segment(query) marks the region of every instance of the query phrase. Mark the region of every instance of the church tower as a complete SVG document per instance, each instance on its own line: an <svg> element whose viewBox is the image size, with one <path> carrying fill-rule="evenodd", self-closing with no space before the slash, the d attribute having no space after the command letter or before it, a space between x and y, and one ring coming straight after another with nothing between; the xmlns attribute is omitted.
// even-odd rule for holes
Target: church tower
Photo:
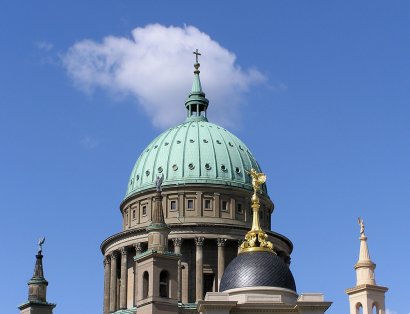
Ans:
<svg viewBox="0 0 410 314"><path fill-rule="evenodd" d="M168 236L170 229L165 223L163 212L161 187L164 176L158 174L156 181L156 194L154 198L154 205L151 223L147 228L148 236L148 248L146 252L135 256L137 280L138 282L136 304L138 314L150 313L169 314L178 312L178 263L181 256L168 251Z"/></svg>
<svg viewBox="0 0 410 314"><path fill-rule="evenodd" d="M39 248L38 252L36 256L36 260L33 277L28 281L29 290L28 293L28 301L18 307L21 314L53 314L53 308L57 305L47 302L46 294L48 283L44 276L43 266L42 261L43 257L42 252L42 246L44 242L45 238L41 238L39 242Z"/></svg>
<svg viewBox="0 0 410 314"><path fill-rule="evenodd" d="M367 244L367 237L364 231L365 228L363 219L359 218L358 220L360 227L360 244L359 261L355 264L356 276L356 286L345 291L349 296L350 310L350 314L360 314L358 313L369 314L375 313L380 314L385 314L385 292L389 289L386 287L376 285L375 276L374 272L376 265L371 261L369 251Z"/></svg>

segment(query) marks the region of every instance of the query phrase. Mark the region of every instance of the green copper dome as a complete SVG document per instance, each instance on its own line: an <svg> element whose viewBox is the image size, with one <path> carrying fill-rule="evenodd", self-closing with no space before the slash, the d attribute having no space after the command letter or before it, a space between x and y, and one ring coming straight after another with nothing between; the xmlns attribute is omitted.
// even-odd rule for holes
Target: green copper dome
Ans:
<svg viewBox="0 0 410 314"><path fill-rule="evenodd" d="M221 127L203 120L187 121L175 127L168 129L151 142L140 156L135 165L131 175L126 196L129 196L142 190L154 188L156 175L164 173L164 181L163 186L189 183L204 184L216 184L227 185L245 188L252 190L251 180L246 171L254 167L260 173L259 165L245 144L233 134Z"/></svg>
<svg viewBox="0 0 410 314"><path fill-rule="evenodd" d="M169 129L162 133L148 145L138 159L132 171L127 190L126 198L141 191L155 188L155 182L157 175L164 174L163 186L191 184L213 184L238 187L252 190L251 180L246 171L253 168L260 172L260 167L247 146L239 139L224 128L208 122L206 112L209 102L202 90L199 74L199 63L196 61L192 89L185 103L187 110L187 118L185 122ZM266 194L266 187L262 189Z"/></svg>

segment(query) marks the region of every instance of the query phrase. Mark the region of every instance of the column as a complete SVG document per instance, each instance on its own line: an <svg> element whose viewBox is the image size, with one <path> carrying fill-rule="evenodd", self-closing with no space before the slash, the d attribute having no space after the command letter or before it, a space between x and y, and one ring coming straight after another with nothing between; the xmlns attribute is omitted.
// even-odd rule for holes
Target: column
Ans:
<svg viewBox="0 0 410 314"><path fill-rule="evenodd" d="M180 237L176 238L174 238L172 239L174 246L174 253L177 254L181 254L181 252L182 238Z"/></svg>
<svg viewBox="0 0 410 314"><path fill-rule="evenodd" d="M203 216L203 193L201 192L197 192L196 194L197 196L195 201L196 203L195 208L198 216L201 217Z"/></svg>
<svg viewBox="0 0 410 314"><path fill-rule="evenodd" d="M181 259L179 259L178 264L178 280L177 289L178 289L177 293L178 301L181 302L182 300L182 274L181 263ZM174 253L177 254L181 254L182 238L178 237L180 238L174 238L172 239L174 246Z"/></svg>
<svg viewBox="0 0 410 314"><path fill-rule="evenodd" d="M230 198L230 215L231 219L235 219L236 215L236 202L235 198Z"/></svg>
<svg viewBox="0 0 410 314"><path fill-rule="evenodd" d="M219 238L217 239L218 253L218 277L218 283L217 287L219 292L219 288L223 273L224 273L225 263L225 248L224 250L225 244L227 239L223 238Z"/></svg>
<svg viewBox="0 0 410 314"><path fill-rule="evenodd" d="M138 265L137 261L134 260L134 292L133 294L134 304L135 308L137 304L138 282L138 276L137 267ZM134 246L136 251L136 256L142 253L142 244L141 242L137 242Z"/></svg>
<svg viewBox="0 0 410 314"><path fill-rule="evenodd" d="M179 217L185 217L185 196L183 192L179 192L178 195L178 207Z"/></svg>
<svg viewBox="0 0 410 314"><path fill-rule="evenodd" d="M110 294L110 274L111 268L110 270L111 264L111 259L109 255L104 257L104 297L103 310L103 314L109 314Z"/></svg>
<svg viewBox="0 0 410 314"><path fill-rule="evenodd" d="M117 285L117 259L118 253L115 251L111 253L111 258L110 285L110 304L109 311L111 312L115 312L116 310L116 305Z"/></svg>
<svg viewBox="0 0 410 314"><path fill-rule="evenodd" d="M127 307L127 251L125 247L121 247L121 269L120 290L120 309L126 309Z"/></svg>
<svg viewBox="0 0 410 314"><path fill-rule="evenodd" d="M203 298L203 248L204 238L202 237L197 237L196 239L195 237L196 249L196 301L204 299Z"/></svg>

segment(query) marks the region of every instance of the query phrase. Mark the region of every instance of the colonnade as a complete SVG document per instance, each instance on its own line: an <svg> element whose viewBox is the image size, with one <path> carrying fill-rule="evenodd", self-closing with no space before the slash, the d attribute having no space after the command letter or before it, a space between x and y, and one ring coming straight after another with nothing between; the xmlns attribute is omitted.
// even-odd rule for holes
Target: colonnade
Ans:
<svg viewBox="0 0 410 314"><path fill-rule="evenodd" d="M128 258L131 251L128 247L123 247L118 250L112 251L104 257L104 308L103 313L106 314L112 313L118 310L127 308L127 294L128 280L133 280L133 306L136 306L137 295L138 279L136 275L137 262L134 261L134 278L129 278L128 273ZM203 236L194 238L196 251L195 256L195 279L196 293L195 297L196 301L203 299L203 247L206 240ZM217 238L217 272L216 277L218 290L225 267L225 250L226 238ZM182 254L182 249L183 237L172 238L174 246L174 254ZM180 259L178 270L178 300L182 301L182 278L181 261ZM141 254L146 246L145 242L139 242L133 245L137 256ZM120 265L120 272L117 271L119 261Z"/></svg>

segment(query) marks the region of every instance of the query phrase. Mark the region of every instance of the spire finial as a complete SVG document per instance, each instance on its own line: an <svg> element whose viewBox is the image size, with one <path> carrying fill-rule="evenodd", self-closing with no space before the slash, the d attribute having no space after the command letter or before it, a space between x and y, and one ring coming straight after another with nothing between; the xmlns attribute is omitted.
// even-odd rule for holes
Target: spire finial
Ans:
<svg viewBox="0 0 410 314"><path fill-rule="evenodd" d="M197 48L193 53L194 55L195 53L196 63L194 65L195 69L194 73L197 74L201 73L200 72L199 70L200 64L198 58L201 54L201 52L200 54Z"/></svg>
<svg viewBox="0 0 410 314"><path fill-rule="evenodd" d="M365 236L364 232L365 228L364 222L362 218L358 217L358 223L360 226L360 234L361 236Z"/></svg>
<svg viewBox="0 0 410 314"><path fill-rule="evenodd" d="M43 237L39 239L38 242L38 246L39 246L38 250L38 254L42 254L42 247L45 241L45 237Z"/></svg>
<svg viewBox="0 0 410 314"><path fill-rule="evenodd" d="M261 185L266 182L266 175L263 173L259 173L253 168L246 172L251 176L252 180L252 184L254 192L251 199L251 205L253 212L253 218L252 227L250 231L245 235L245 241L241 245L240 249L240 253L244 252L255 251L264 251L273 252L273 244L267 240L267 234L261 229L259 219L259 214L260 202L259 198L258 193L261 189Z"/></svg>

